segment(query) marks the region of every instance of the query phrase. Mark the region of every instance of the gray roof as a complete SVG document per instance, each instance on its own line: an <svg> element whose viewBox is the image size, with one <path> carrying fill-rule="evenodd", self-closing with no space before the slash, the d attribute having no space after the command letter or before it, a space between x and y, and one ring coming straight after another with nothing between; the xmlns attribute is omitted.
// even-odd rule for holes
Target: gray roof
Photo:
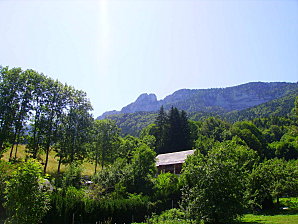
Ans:
<svg viewBox="0 0 298 224"><path fill-rule="evenodd" d="M183 151L170 153L160 154L156 157L156 166L167 165L173 164L177 164L184 163L184 162L189 154L190 155L194 153L194 150L186 150L188 151Z"/></svg>

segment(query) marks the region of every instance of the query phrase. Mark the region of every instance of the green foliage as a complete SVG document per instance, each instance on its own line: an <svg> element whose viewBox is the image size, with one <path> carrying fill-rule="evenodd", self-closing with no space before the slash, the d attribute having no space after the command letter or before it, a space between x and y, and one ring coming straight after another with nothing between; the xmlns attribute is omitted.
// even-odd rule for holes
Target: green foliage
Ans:
<svg viewBox="0 0 298 224"><path fill-rule="evenodd" d="M154 180L154 184L155 198L161 200L172 200L177 198L177 197L180 193L180 188L179 181L177 175L169 173L161 173L163 174L159 174Z"/></svg>
<svg viewBox="0 0 298 224"><path fill-rule="evenodd" d="M49 154L53 147L59 142L59 155L61 162L70 162L81 159L85 151L83 146L86 141L86 130L92 118L89 112L92 108L90 102L86 97L86 93L76 90L72 87L70 87L36 72L32 70L28 70L22 71L21 67L11 69L0 67L0 157L5 150L10 149L10 160L12 160L14 147L23 141L25 136L27 151L35 160L39 154L45 152L46 156L44 167L44 172L46 172L48 162Z"/></svg>
<svg viewBox="0 0 298 224"><path fill-rule="evenodd" d="M202 123L200 130L199 129L200 134L209 138L213 138L217 141L223 142L222 141L231 139L231 135L230 131L231 125L228 123L223 121L218 118L212 117L210 117L205 120Z"/></svg>
<svg viewBox="0 0 298 224"><path fill-rule="evenodd" d="M6 185L6 180L7 182L10 178L15 167L11 163L0 160L0 174L1 172L0 179L0 199L3 203L4 196L4 192Z"/></svg>
<svg viewBox="0 0 298 224"><path fill-rule="evenodd" d="M239 146L235 140L216 144L215 144L206 156L197 151L196 153L188 158L183 169L182 180L184 184L182 191L182 207L188 217L200 222L202 220L207 223L229 223L243 213L244 205L244 199L243 194L245 187L245 181L249 170L251 169L257 158L256 153L244 146L240 145Z"/></svg>
<svg viewBox="0 0 298 224"><path fill-rule="evenodd" d="M278 199L283 196L297 196L298 188L298 165L297 161L291 161L287 162L282 159L271 159L263 162L256 166L252 171L247 182L247 189L246 196L248 200L248 204L254 209L265 209L269 208L273 206L273 199L276 198Z"/></svg>
<svg viewBox="0 0 298 224"><path fill-rule="evenodd" d="M239 111L234 111L223 115L223 118L231 122L241 121L246 120L252 120L256 118L273 117L278 117L280 116L285 117L292 113L291 112L294 106L294 103L298 93L298 91L297 87L293 89L290 89L286 92L284 96L281 96L268 102L246 109Z"/></svg>
<svg viewBox="0 0 298 224"><path fill-rule="evenodd" d="M123 138L120 139L120 142L118 150L118 154L120 158L124 158L130 160L131 160L132 155L134 151L138 148L140 144L142 144L141 140L139 138L132 136L128 135Z"/></svg>
<svg viewBox="0 0 298 224"><path fill-rule="evenodd" d="M135 136L139 136L142 129L153 123L157 116L156 112L135 112L137 113L111 115L107 117L107 118L115 121L117 126L122 130L122 134L123 136L130 135Z"/></svg>
<svg viewBox="0 0 298 224"><path fill-rule="evenodd" d="M102 189L101 194L105 194L110 192L116 189L126 189L128 193L142 193L149 194L152 190L152 177L156 174L155 159L156 153L146 145L140 142L132 152L131 150L131 155L127 159L123 158L124 159L119 158L112 164L104 168L95 175L93 179L96 184L100 186L100 189Z"/></svg>
<svg viewBox="0 0 298 224"><path fill-rule="evenodd" d="M82 189L78 189L72 186L68 186L61 189L59 190L52 195L52 202L59 213L60 215L64 213L73 212L76 210L79 210L81 205L80 205L85 195L83 190Z"/></svg>
<svg viewBox="0 0 298 224"><path fill-rule="evenodd" d="M75 161L82 161L86 157L87 151L86 144L89 140L88 132L92 124L93 118L89 112L92 108L90 102L86 98L86 93L79 91L73 90L68 94L70 94L69 105L68 104L69 109L63 114L61 122L57 130L59 137L55 145L55 150L59 159L59 169L61 163L71 163Z"/></svg>
<svg viewBox="0 0 298 224"><path fill-rule="evenodd" d="M204 155L208 154L208 153L212 148L216 142L213 138L209 138L205 136L202 135L201 134L195 142L195 149L197 150Z"/></svg>
<svg viewBox="0 0 298 224"><path fill-rule="evenodd" d="M78 163L74 162L70 164L65 171L65 172L63 175L62 181L62 185L64 188L69 186L73 186L78 188L80 185L81 178L82 174L82 168Z"/></svg>
<svg viewBox="0 0 298 224"><path fill-rule="evenodd" d="M297 118L298 116L298 96L296 96L295 103L294 102L295 106L294 109L294 113L296 116Z"/></svg>
<svg viewBox="0 0 298 224"><path fill-rule="evenodd" d="M28 112L30 107L29 102L31 98L29 93L33 90L27 85L28 76L20 68L8 69L8 67L0 67L0 158L4 151L8 149L9 144L14 144L18 141L21 134L24 129L24 122L29 116ZM9 156L12 157L12 152Z"/></svg>
<svg viewBox="0 0 298 224"><path fill-rule="evenodd" d="M120 129L116 125L114 121L110 120L95 120L93 124L90 132L90 136L88 145L89 147L89 157L95 164L95 174L97 171L97 165L100 161L102 169L104 166L104 164L113 162L117 158L118 154L117 150L119 146L120 139L119 138Z"/></svg>
<svg viewBox="0 0 298 224"><path fill-rule="evenodd" d="M94 186L95 192L95 194L91 193L93 194L93 198L102 198L107 194L120 188L123 187L126 189L125 185L128 181L130 173L130 170L128 169L127 162L125 159L118 158L114 163L109 166L104 167L104 168L94 175L92 180L93 180L96 185Z"/></svg>
<svg viewBox="0 0 298 224"><path fill-rule="evenodd" d="M22 163L18 169L13 173L11 178L7 183L5 191L5 197L6 201L4 205L8 212L9 216L5 223L39 223L45 215L49 209L49 204L50 200L49 193L43 186L44 181L41 168L39 164L33 160L28 160L30 161Z"/></svg>
<svg viewBox="0 0 298 224"><path fill-rule="evenodd" d="M177 108L172 107L168 115L164 110L162 106L156 120L156 126L153 132L156 140L156 144L155 148L158 154L180 151L189 149L192 147L191 136L191 131L185 110L180 112Z"/></svg>
<svg viewBox="0 0 298 224"><path fill-rule="evenodd" d="M168 149L169 146L167 144L169 140L169 126L170 126L169 122L169 118L167 114L164 110L163 106L162 106L159 111L158 115L155 122L156 124L153 134L155 136L156 140L156 144L155 148L158 153L165 153Z"/></svg>
<svg viewBox="0 0 298 224"><path fill-rule="evenodd" d="M156 153L146 145L145 146L144 144L139 146L133 154L132 157L130 165L129 163L127 169L129 169L130 173L128 181L126 184L128 191L129 192L133 193L134 192L139 193L143 192L148 194L151 190L152 186L151 178L157 173L155 162Z"/></svg>
<svg viewBox="0 0 298 224"><path fill-rule="evenodd" d="M280 141L281 137L285 134L286 130L287 129L281 126L275 125L270 125L270 127L263 132L264 136L268 143L271 143L276 141Z"/></svg>
<svg viewBox="0 0 298 224"><path fill-rule="evenodd" d="M163 212L159 215L154 215L146 221L146 223L151 224L189 224L193 223L192 221L188 220L186 220L184 212L178 209L174 208L174 209L167 210Z"/></svg>
<svg viewBox="0 0 298 224"><path fill-rule="evenodd" d="M48 220L52 220L56 223L69 223L73 220L83 220L88 223L102 222L125 223L129 223L135 221L141 221L144 219L145 215L149 213L150 209L150 205L149 198L145 196L134 194L129 195L128 198L106 198L105 200L101 200L95 199L89 195L88 191L83 191L85 190L75 188L71 186L67 188L54 193L52 197L53 205L60 215L58 216L54 214L47 216Z"/></svg>
<svg viewBox="0 0 298 224"><path fill-rule="evenodd" d="M265 156L267 145L263 135L261 131L251 122L245 121L241 121L243 122L237 122L233 125L232 130L232 134L239 137L240 138L246 143L248 147L257 151L260 156L263 157Z"/></svg>

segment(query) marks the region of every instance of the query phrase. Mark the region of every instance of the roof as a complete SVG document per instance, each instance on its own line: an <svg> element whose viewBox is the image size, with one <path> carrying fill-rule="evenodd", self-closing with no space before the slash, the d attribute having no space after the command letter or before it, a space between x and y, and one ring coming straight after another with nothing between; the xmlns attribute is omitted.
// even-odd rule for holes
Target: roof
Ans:
<svg viewBox="0 0 298 224"><path fill-rule="evenodd" d="M190 155L194 153L194 150L188 150L184 151L170 153L160 154L156 157L156 166L166 165L177 164L184 163L184 162L189 154Z"/></svg>

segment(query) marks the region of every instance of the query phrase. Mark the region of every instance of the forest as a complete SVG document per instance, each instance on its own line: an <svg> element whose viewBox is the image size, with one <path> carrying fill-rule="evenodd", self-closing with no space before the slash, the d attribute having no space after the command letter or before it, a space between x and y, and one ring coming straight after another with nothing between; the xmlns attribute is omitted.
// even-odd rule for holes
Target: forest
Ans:
<svg viewBox="0 0 298 224"><path fill-rule="evenodd" d="M92 106L85 92L46 76L33 70L24 70L17 68L0 67L0 223L123 223L203 223L208 224L241 222L244 215L275 210L285 206L285 198L298 198L298 97L288 101L289 112L261 117L252 115L249 119L237 119L237 113L232 112L230 121L219 116L203 116L198 120L192 120L186 112L173 106L166 110L162 105L156 115L145 113L152 121L142 128L137 137L123 133L113 119L95 120L91 114ZM180 175L169 173L158 174L156 166L156 155L181 151L195 149L194 154L187 157ZM84 161L93 164L92 176L84 174ZM52 155L57 162L57 167L49 172L48 166L49 160ZM25 148L26 155L22 159L16 155L21 148ZM262 111L273 110L274 103L263 107ZM290 212L298 214L298 202Z"/></svg>

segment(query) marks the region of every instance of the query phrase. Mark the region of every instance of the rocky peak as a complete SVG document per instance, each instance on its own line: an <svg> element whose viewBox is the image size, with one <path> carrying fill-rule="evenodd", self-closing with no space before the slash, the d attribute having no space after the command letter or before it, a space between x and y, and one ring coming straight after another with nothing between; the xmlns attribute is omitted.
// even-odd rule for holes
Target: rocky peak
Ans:
<svg viewBox="0 0 298 224"><path fill-rule="evenodd" d="M157 98L155 94L150 94L144 93L139 96L136 101L122 108L121 112L124 113L133 113L139 111L154 111L158 110L158 103Z"/></svg>
<svg viewBox="0 0 298 224"><path fill-rule="evenodd" d="M141 94L137 99L135 102L136 103L144 104L151 103L155 103L157 100L157 98L155 94L151 94L143 93L145 94Z"/></svg>

